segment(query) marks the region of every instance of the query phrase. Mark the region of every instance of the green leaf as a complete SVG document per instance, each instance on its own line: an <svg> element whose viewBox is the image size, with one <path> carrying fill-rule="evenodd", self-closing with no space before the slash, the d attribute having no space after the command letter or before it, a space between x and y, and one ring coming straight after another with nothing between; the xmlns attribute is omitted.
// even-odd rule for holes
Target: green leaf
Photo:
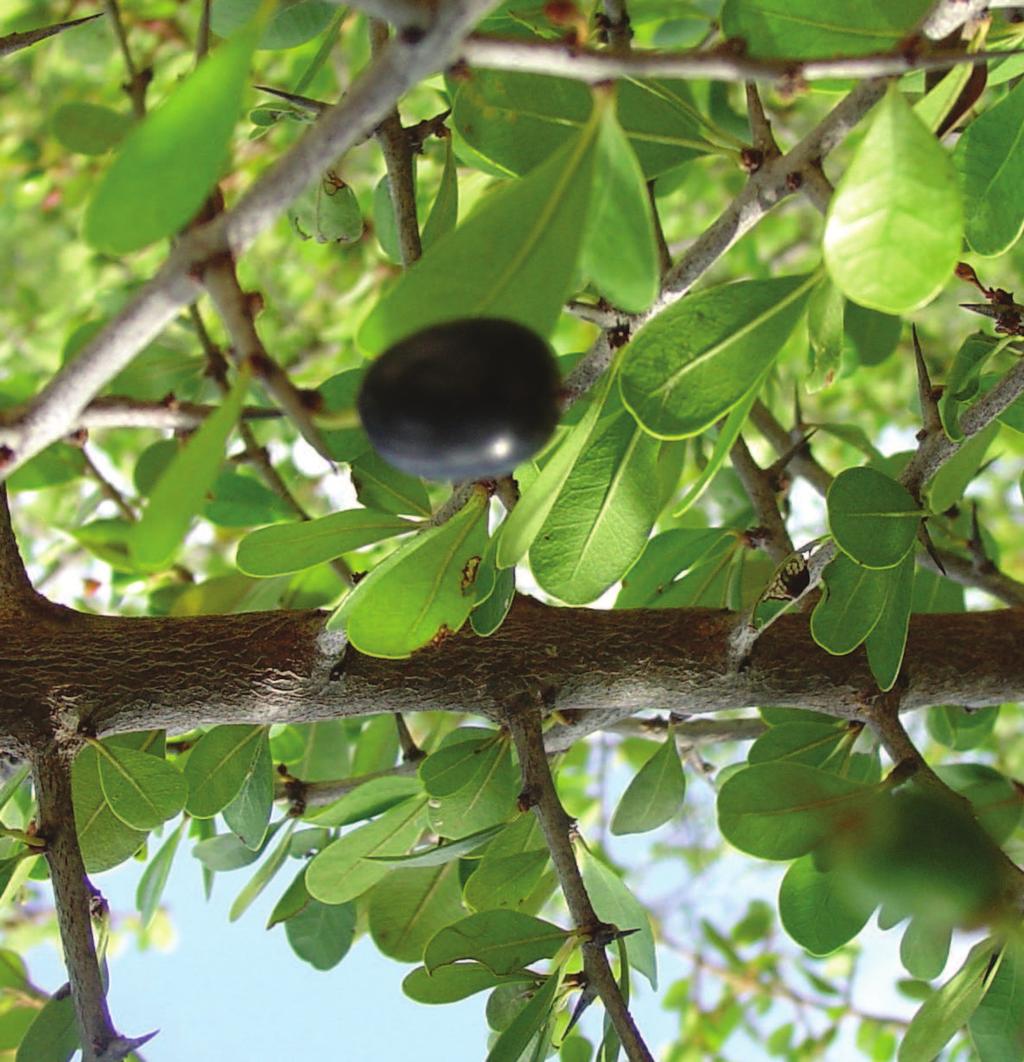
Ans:
<svg viewBox="0 0 1024 1062"><path fill-rule="evenodd" d="M579 854L580 868L584 883L599 919L615 926L620 930L636 930L623 943L627 946L630 965L645 976L653 989L657 989L657 958L653 935L647 910L636 898L616 871L585 848Z"/></svg>
<svg viewBox="0 0 1024 1062"><path fill-rule="evenodd" d="M661 596L672 587L673 581L679 574L716 561L737 540L734 533L717 528L674 528L654 536L648 543L643 553L624 578L622 588L616 600L616 608L656 607Z"/></svg>
<svg viewBox="0 0 1024 1062"><path fill-rule="evenodd" d="M948 461L944 463L926 485L925 494L929 507L936 513L942 513L961 501L967 487L977 474L993 441L999 430L999 422L993 422L966 440Z"/></svg>
<svg viewBox="0 0 1024 1062"><path fill-rule="evenodd" d="M506 71L477 70L460 87L454 102L453 121L458 134L490 163L506 173L523 174L535 169L563 146L567 135L584 128L591 112L591 94L584 85L577 81ZM694 103L688 86L681 82L621 80L617 87L618 119L648 179L716 149L704 138L704 120Z"/></svg>
<svg viewBox="0 0 1024 1062"><path fill-rule="evenodd" d="M219 834L205 837L193 846L192 853L209 871L226 872L250 865L259 859L271 840L285 820L280 820L269 828L260 847L254 850L249 848L233 833ZM213 824L207 820L195 820L208 824L212 830Z"/></svg>
<svg viewBox="0 0 1024 1062"><path fill-rule="evenodd" d="M79 1048L80 1042L74 1005L71 992L61 995L54 995L42 1006L18 1047L14 1062L68 1062Z"/></svg>
<svg viewBox="0 0 1024 1062"><path fill-rule="evenodd" d="M193 516L201 510L219 471L227 439L239 415L248 387L250 375L247 370L242 372L222 405L201 426L170 462L150 494L149 502L139 522L131 528L129 539L132 554L137 564L144 569L161 570L169 565L186 534Z"/></svg>
<svg viewBox="0 0 1024 1062"><path fill-rule="evenodd" d="M402 962L417 962L422 959L424 947L435 934L464 915L458 867L454 862L441 866L397 870L373 887L368 896L368 921L371 937L381 953Z"/></svg>
<svg viewBox="0 0 1024 1062"><path fill-rule="evenodd" d="M865 640L879 621L885 606L891 580L889 572L865 568L840 552L824 571L825 594L817 603L811 617L811 632L815 642L834 655L842 655L851 652Z"/></svg>
<svg viewBox="0 0 1024 1062"><path fill-rule="evenodd" d="M870 468L848 468L837 476L828 490L827 499L830 530L840 548L859 564L869 568L890 568L896 566L911 549L916 537L921 514L911 495L904 487L889 477Z"/></svg>
<svg viewBox="0 0 1024 1062"><path fill-rule="evenodd" d="M486 854L465 884L463 895L466 905L473 910L480 911L502 908L520 910L531 897L539 884L549 861L548 850L541 848L495 857Z"/></svg>
<svg viewBox="0 0 1024 1062"><path fill-rule="evenodd" d="M660 498L649 488L656 477L659 443L639 427L633 417L623 409L599 423L562 486L530 550L530 565L537 580L546 592L568 604L584 604L594 600L626 573L642 553L660 509Z"/></svg>
<svg viewBox="0 0 1024 1062"><path fill-rule="evenodd" d="M599 419L608 396L611 377L607 376L595 389L596 393L590 398L583 415L557 447L537 477L523 493L518 502L499 529L495 558L498 568L508 568L522 560L545 523L574 467L598 429Z"/></svg>
<svg viewBox="0 0 1024 1062"><path fill-rule="evenodd" d="M837 719L825 722L804 721L786 722L774 725L754 741L748 753L748 763L752 764L779 761L802 763L814 767L823 767L838 749L848 741L849 731Z"/></svg>
<svg viewBox="0 0 1024 1062"><path fill-rule="evenodd" d="M991 766L979 763L946 763L935 767L936 772L944 782L972 803L977 821L997 844L1005 844L1019 825L1024 804L1024 796L1013 781Z"/></svg>
<svg viewBox="0 0 1024 1062"><path fill-rule="evenodd" d="M399 855L407 851L420 835L424 827L424 799L413 798L393 807L375 820L346 833L317 854L306 869L306 884L311 896L325 903L338 904L354 899L394 871L387 863L364 858L368 856Z"/></svg>
<svg viewBox="0 0 1024 1062"><path fill-rule="evenodd" d="M715 444L706 464L698 477L689 487L686 493L674 511L674 517L683 516L703 495L728 458L733 445L741 432L764 384L771 371L769 367L750 390L730 412L718 429Z"/></svg>
<svg viewBox="0 0 1024 1062"><path fill-rule="evenodd" d="M976 332L964 340L955 356L938 403L939 414L946 433L952 441L961 441L964 436L959 423L960 407L978 395L980 388L980 375L986 361L997 349L998 341L993 337L981 332Z"/></svg>
<svg viewBox="0 0 1024 1062"><path fill-rule="evenodd" d="M496 190L457 229L441 239L398 280L368 317L359 333L360 344L370 352L379 352L408 335L430 325L455 318L496 315L527 325L543 336L550 335L572 284L585 224L595 155L600 107L595 107L595 116L554 155L525 178Z"/></svg>
<svg viewBox="0 0 1024 1062"><path fill-rule="evenodd" d="M146 832L129 827L114 814L104 794L99 775L99 756L94 747L86 746L76 757L72 772L72 790L76 829L86 870L92 874L114 867L134 854L146 840Z"/></svg>
<svg viewBox="0 0 1024 1062"><path fill-rule="evenodd" d="M723 33L728 37L743 38L749 53L760 58L818 58L831 55L858 55L892 50L906 37L917 29L918 22L932 5L930 0L860 0L854 5L841 0L726 0L721 17Z"/></svg>
<svg viewBox="0 0 1024 1062"><path fill-rule="evenodd" d="M512 761L510 744L506 739L495 743L495 749L480 757L480 762L471 783L463 786L451 794L431 799L429 809L429 820L432 829L444 838L462 838L507 820L512 814L521 785L520 776Z"/></svg>
<svg viewBox="0 0 1024 1062"><path fill-rule="evenodd" d="M596 170L580 263L581 271L590 278L598 293L614 306L626 312L641 312L651 305L659 291L660 271L651 204L641 167L613 111L609 108L602 117L597 146Z"/></svg>
<svg viewBox="0 0 1024 1062"><path fill-rule="evenodd" d="M225 823L247 846L254 849L260 847L266 834L273 807L274 791L274 773L268 733L264 730L248 774L236 796L222 810Z"/></svg>
<svg viewBox="0 0 1024 1062"><path fill-rule="evenodd" d="M997 705L976 709L970 709L958 706L940 705L927 710L927 728L931 737L950 748L959 751L967 751L978 747L992 734L1001 707Z"/></svg>
<svg viewBox="0 0 1024 1062"><path fill-rule="evenodd" d="M953 158L962 180L967 241L976 253L987 256L1001 255L1015 244L1024 229L1024 204L1019 193L1024 181L1024 88L1019 82L1006 96L969 122L954 151Z"/></svg>
<svg viewBox="0 0 1024 1062"><path fill-rule="evenodd" d="M336 558L350 551L414 529L416 524L389 514L368 509L349 509L302 522L274 525L256 530L245 537L239 544L236 562L240 570L251 575L263 577L299 571Z"/></svg>
<svg viewBox="0 0 1024 1062"><path fill-rule="evenodd" d="M988 939L976 944L959 970L949 981L925 1001L912 1020L901 1041L897 1057L900 1062L922 1062L933 1059L958 1030L969 1020L981 1001L990 981L991 964L994 957L994 943Z"/></svg>
<svg viewBox="0 0 1024 1062"><path fill-rule="evenodd" d="M195 818L210 818L222 809L236 797L252 770L253 765L263 746L265 728L257 725L224 725L215 727L203 734L190 752L183 771L189 787L186 811Z"/></svg>
<svg viewBox="0 0 1024 1062"><path fill-rule="evenodd" d="M680 810L685 792L686 781L674 734L670 728L666 739L635 775L623 795L611 819L611 833L618 835L647 832L654 829L673 818Z"/></svg>
<svg viewBox="0 0 1024 1062"><path fill-rule="evenodd" d="M263 891L284 863L289 854L291 835L297 823L297 819L290 819L274 850L260 866L239 893L229 911L229 921L233 922L239 919Z"/></svg>
<svg viewBox="0 0 1024 1062"><path fill-rule="evenodd" d="M902 664L906 643L912 604L915 570L915 558L912 550L895 569L888 572L886 602L877 623L866 639L866 649L871 670L881 690L886 691L894 686Z"/></svg>
<svg viewBox="0 0 1024 1062"><path fill-rule="evenodd" d="M474 603L473 580L486 545L488 497L485 489L477 488L466 505L445 524L424 530L401 545L358 584L345 601L343 614L336 613L328 623L329 630L343 622L350 644L367 655L394 659L406 657L438 636L459 630L468 617Z"/></svg>
<svg viewBox="0 0 1024 1062"><path fill-rule="evenodd" d="M845 890L837 887L832 875L817 868L811 855L804 855L792 864L784 877L779 889L779 915L783 926L792 938L812 955L823 956L829 954L856 937L871 916L875 906L869 901L850 897Z"/></svg>
<svg viewBox="0 0 1024 1062"><path fill-rule="evenodd" d="M963 213L955 170L948 154L911 109L894 83L878 108L829 204L824 233L824 261L834 282L846 296L863 305L892 314L905 314L930 302L948 282L962 249Z"/></svg>
<svg viewBox="0 0 1024 1062"><path fill-rule="evenodd" d="M764 859L777 860L795 859L809 852L832 833L840 819L854 814L863 806L871 791L867 787L832 773L797 763L770 762L747 767L733 774L721 787L718 797L718 818L720 830L727 841L741 850Z"/></svg>
<svg viewBox="0 0 1024 1062"><path fill-rule="evenodd" d="M945 967L948 957L952 933L951 925L920 916L912 918L905 930L900 945L900 955L903 966L912 977L929 981L939 976Z"/></svg>
<svg viewBox="0 0 1024 1062"><path fill-rule="evenodd" d="M225 468L218 475L212 489L212 496L203 509L203 517L219 526L235 528L256 526L290 518L293 512L278 495L251 477Z"/></svg>
<svg viewBox="0 0 1024 1062"><path fill-rule="evenodd" d="M421 794L421 786L417 777L395 776L371 779L351 791L337 801L321 809L312 809L307 816L319 825L330 826L344 826L382 813L408 797Z"/></svg>
<svg viewBox="0 0 1024 1062"><path fill-rule="evenodd" d="M426 792L435 798L450 795L473 783L479 786L479 780L487 775L507 744L501 740L500 732L477 727L464 727L451 732L437 750L426 757L419 765L418 774Z"/></svg>
<svg viewBox="0 0 1024 1062"><path fill-rule="evenodd" d="M51 126L56 139L68 150L90 155L101 155L119 145L132 126L132 119L127 115L107 107L85 102L65 103L56 109L51 121Z"/></svg>
<svg viewBox="0 0 1024 1062"><path fill-rule="evenodd" d="M661 438L680 438L701 433L726 414L748 394L776 357L799 318L816 279L801 276L725 284L681 299L649 322L637 333L627 349L619 384L623 399L645 430Z"/></svg>
<svg viewBox="0 0 1024 1062"><path fill-rule="evenodd" d="M351 466L351 475L358 499L368 510L381 510L389 513L428 517L432 514L430 500L424 481L395 469L372 451L367 451L353 460Z"/></svg>
<svg viewBox="0 0 1024 1062"><path fill-rule="evenodd" d="M844 335L844 318L845 300L841 291L825 277L810 295L808 302L808 327L810 351L809 374L805 384L808 391L813 392L832 386L840 367Z"/></svg>
<svg viewBox="0 0 1024 1062"><path fill-rule="evenodd" d="M335 171L329 169L312 182L290 208L288 214L298 234L304 239L315 238L317 243L350 243L358 240L363 233L364 223L360 205L353 189L341 179Z"/></svg>
<svg viewBox="0 0 1024 1062"><path fill-rule="evenodd" d="M479 962L498 975L510 974L537 960L553 958L569 936L568 932L549 922L515 911L493 910L471 915L439 931L427 944L422 961L429 972L466 958Z"/></svg>
<svg viewBox="0 0 1024 1062"><path fill-rule="evenodd" d="M84 238L97 249L114 254L124 254L179 231L194 216L220 176L227 159L231 137L241 106L258 31L255 24L218 48L125 138L122 148L85 209Z"/></svg>
<svg viewBox="0 0 1024 1062"><path fill-rule="evenodd" d="M185 805L188 788L186 780L180 771L162 758L129 748L109 745L97 742L93 747L97 753L100 783L112 811L127 825L139 830L152 830L180 812Z"/></svg>
<svg viewBox="0 0 1024 1062"><path fill-rule="evenodd" d="M499 984L528 983L537 981L537 975L527 970L518 970L505 975L498 975L482 964L473 962L464 962L443 966L429 973L424 966L418 967L407 975L403 982L403 991L411 999L422 1004L443 1004L457 1001Z"/></svg>
<svg viewBox="0 0 1024 1062"><path fill-rule="evenodd" d="M319 970L329 970L338 964L348 952L355 937L357 910L354 903L330 905L311 899L301 911L285 922L285 930L289 943L297 956Z"/></svg>
<svg viewBox="0 0 1024 1062"><path fill-rule="evenodd" d="M844 317L846 349L861 366L874 366L886 360L897 347L902 330L902 318L860 306L854 302L847 302Z"/></svg>
<svg viewBox="0 0 1024 1062"><path fill-rule="evenodd" d="M148 863L139 881L136 893L136 903L143 929L148 927L156 913L168 879L173 862L184 828L184 819L172 832L156 854Z"/></svg>
<svg viewBox="0 0 1024 1062"><path fill-rule="evenodd" d="M1001 961L980 1003L971 1016L968 1026L971 1039L981 1062L1018 1062L1024 1052L1024 961L1019 944L1010 939L1006 945Z"/></svg>
<svg viewBox="0 0 1024 1062"><path fill-rule="evenodd" d="M367 858L384 862L398 869L415 868L430 868L448 864L481 848L504 827L504 823L499 823L450 841L445 841L407 854L396 856L371 856Z"/></svg>
<svg viewBox="0 0 1024 1062"><path fill-rule="evenodd" d="M456 229L458 210L458 191L457 166L451 138L445 140L445 161L437 194L422 231L421 240L424 249L428 250L441 238Z"/></svg>
<svg viewBox="0 0 1024 1062"><path fill-rule="evenodd" d="M276 7L263 32L258 48L267 50L290 49L312 40L328 25L337 10L336 6L323 0L287 0ZM219 37L229 37L247 24L259 12L261 0L214 0L211 11L211 28Z"/></svg>
<svg viewBox="0 0 1024 1062"><path fill-rule="evenodd" d="M555 997L562 980L560 971L550 974L528 1002L501 1033L487 1055L486 1062L518 1062L536 1035L544 1029L553 1009ZM531 1059L545 1057L548 1037L542 1033L541 1041L535 1050L540 1052L531 1055Z"/></svg>

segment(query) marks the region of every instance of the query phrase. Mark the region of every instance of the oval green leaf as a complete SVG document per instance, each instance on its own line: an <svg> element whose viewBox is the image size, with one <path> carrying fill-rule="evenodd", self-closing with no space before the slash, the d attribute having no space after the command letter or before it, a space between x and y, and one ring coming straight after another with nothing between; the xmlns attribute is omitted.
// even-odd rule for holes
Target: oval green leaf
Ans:
<svg viewBox="0 0 1024 1062"><path fill-rule="evenodd" d="M950 279L961 250L964 220L957 178L950 156L911 109L894 83L881 103L829 204L824 235L824 261L833 280L846 296L870 308L893 314L905 314L930 302Z"/></svg>
<svg viewBox="0 0 1024 1062"><path fill-rule="evenodd" d="M827 498L829 526L838 546L856 562L868 568L892 568L907 555L916 539L921 513L909 492L892 478L870 468L848 468L837 476L828 490Z"/></svg>
<svg viewBox="0 0 1024 1062"><path fill-rule="evenodd" d="M618 835L647 832L667 822L679 812L685 792L686 781L674 734L670 730L667 738L636 774L625 791L612 817L610 827L612 833Z"/></svg>
<svg viewBox="0 0 1024 1062"><path fill-rule="evenodd" d="M186 780L180 771L162 758L127 747L98 743L93 746L97 754L100 783L111 809L125 824L138 830L152 830L179 813L184 807L188 788Z"/></svg>
<svg viewBox="0 0 1024 1062"><path fill-rule="evenodd" d="M350 551L413 529L415 525L411 522L389 514L368 509L352 509L297 523L280 524L258 529L245 537L239 544L236 560L238 568L247 574L264 577L299 571L336 558Z"/></svg>
<svg viewBox="0 0 1024 1062"><path fill-rule="evenodd" d="M114 254L124 254L179 231L196 213L220 176L228 154L230 140L241 106L258 30L253 26L217 48L169 97L127 136L120 151L86 208L83 236L94 248Z"/></svg>
<svg viewBox="0 0 1024 1062"><path fill-rule="evenodd" d="M749 393L780 351L803 310L816 279L800 276L758 281L745 281L719 286L681 299L649 322L637 333L627 350L619 383L624 401L647 432L662 438L680 438L701 433L727 413Z"/></svg>
<svg viewBox="0 0 1024 1062"><path fill-rule="evenodd" d="M349 642L364 654L392 659L405 657L432 641L438 634L458 631L468 617L474 603L473 582L487 539L486 515L488 502L486 491L478 488L464 508L442 526L427 529L402 545L372 571L350 594L341 611L328 622L329 627L344 623Z"/></svg>
<svg viewBox="0 0 1024 1062"><path fill-rule="evenodd" d="M500 975L512 973L537 960L553 958L568 937L568 932L549 922L515 911L494 910L471 915L439 931L427 944L423 959L425 967L430 972L463 959L470 959L483 964L494 973Z"/></svg>

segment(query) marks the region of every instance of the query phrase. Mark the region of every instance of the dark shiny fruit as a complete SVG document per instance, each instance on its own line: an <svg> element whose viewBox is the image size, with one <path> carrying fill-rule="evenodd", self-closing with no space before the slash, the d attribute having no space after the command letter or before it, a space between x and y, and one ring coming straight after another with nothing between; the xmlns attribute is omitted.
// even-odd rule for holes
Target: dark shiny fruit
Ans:
<svg viewBox="0 0 1024 1062"><path fill-rule="evenodd" d="M405 472L435 480L478 480L505 475L540 449L549 438L558 420L559 373L550 348L540 336L517 322L493 318L467 318L433 326L413 334L388 349L367 371L357 402L360 419L373 447L385 460Z"/></svg>

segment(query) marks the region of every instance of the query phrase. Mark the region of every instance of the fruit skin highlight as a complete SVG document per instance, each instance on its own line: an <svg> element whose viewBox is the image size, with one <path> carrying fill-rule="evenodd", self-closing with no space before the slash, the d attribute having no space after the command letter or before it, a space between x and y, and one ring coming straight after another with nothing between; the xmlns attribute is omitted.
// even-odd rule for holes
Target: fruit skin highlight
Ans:
<svg viewBox="0 0 1024 1062"><path fill-rule="evenodd" d="M404 472L435 480L476 480L502 477L539 450L549 438L558 422L560 379L555 360L547 343L532 330L514 321L497 318L467 318L435 325L408 336L385 351L367 371L357 401L358 412L371 444L381 457Z"/></svg>

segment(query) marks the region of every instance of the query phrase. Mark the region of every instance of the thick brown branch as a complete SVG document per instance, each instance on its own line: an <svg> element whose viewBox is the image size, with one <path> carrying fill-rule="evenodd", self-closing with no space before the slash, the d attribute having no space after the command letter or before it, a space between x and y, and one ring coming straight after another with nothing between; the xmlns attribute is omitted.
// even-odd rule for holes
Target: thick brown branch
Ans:
<svg viewBox="0 0 1024 1062"><path fill-rule="evenodd" d="M728 641L739 620L733 613L707 609L610 611L548 607L522 597L498 632L484 640L465 630L405 660L388 661L344 650L343 636L323 631L327 613L306 611L170 618L126 618L91 616L41 602L26 616L0 619L2 691L0 698L0 739L26 750L48 734L49 710L60 707L77 715L85 731L104 734L157 727L178 732L200 724L299 722L393 711L462 711L501 720L510 693L542 689L556 699L569 741L652 707L684 713L707 713L766 704L814 708L842 718L858 718L865 694L876 687L862 652L834 658L812 642L805 616L783 616L759 638L746 668L734 669ZM943 703L980 706L1024 699L1024 610L912 616L904 667L908 684L900 707L908 709Z"/></svg>
<svg viewBox="0 0 1024 1062"><path fill-rule="evenodd" d="M528 695L508 711L507 723L517 751L523 783L523 800L531 805L541 827L573 924L582 937L584 968L588 983L600 997L618 1035L627 1056L633 1062L653 1062L653 1057L644 1042L619 988L604 949L614 938L612 928L601 922L594 909L582 877L573 848L574 825L560 802L550 770L542 731L539 705Z"/></svg>

